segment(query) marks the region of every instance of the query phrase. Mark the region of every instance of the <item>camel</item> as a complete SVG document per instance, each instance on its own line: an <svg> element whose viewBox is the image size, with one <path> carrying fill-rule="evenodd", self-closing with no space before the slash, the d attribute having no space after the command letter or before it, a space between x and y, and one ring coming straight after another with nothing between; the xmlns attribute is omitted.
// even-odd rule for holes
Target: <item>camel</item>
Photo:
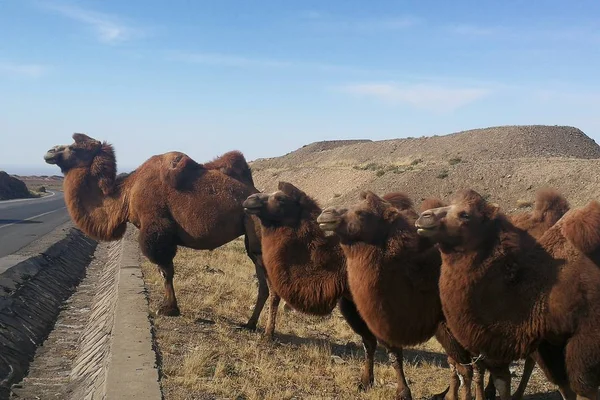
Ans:
<svg viewBox="0 0 600 400"><path fill-rule="evenodd" d="M439 251L432 245L425 249L413 225L418 216L414 211L406 212L396 208L370 191L360 193L360 203L344 209L326 208L317 218L322 230L333 232L338 238L347 261L348 281L352 297L360 314L379 341L397 349L400 357L398 361L399 382L396 398L401 399L412 399L402 366L402 348L422 343L435 336L446 351L453 372L449 394L453 398L460 391L460 398L471 399L472 360L470 354L454 339L445 325L439 296L438 283L441 261ZM478 392L482 398L483 386Z"/></svg>
<svg viewBox="0 0 600 400"><path fill-rule="evenodd" d="M525 231L514 226L497 205L489 204L474 190L463 190L456 195L449 206L424 211L415 224L419 234L437 240L442 258L442 270L440 280L440 294L448 325L453 334L470 352L482 355L484 363L491 373L502 400L510 399L510 374L506 373L510 362L530 356L535 352L546 368L542 368L548 379L559 386L559 390L565 399L597 399L600 382L600 270L589 254L596 254L600 246L600 203L593 201L582 209L569 211L537 240Z"/></svg>
<svg viewBox="0 0 600 400"><path fill-rule="evenodd" d="M351 327L362 339L365 351L365 359L361 377L361 389L369 388L374 383L373 364L377 341L357 311L348 288L346 273L346 261L339 244L339 240L334 236L326 236L315 221L322 209L315 200L290 183L281 181L278 186L278 190L272 194L259 193L250 195L243 204L246 213L256 216L260 220L263 258L272 291L266 331L266 338L272 338L280 296L295 310L314 315L329 315L338 304L341 313ZM391 192L387 198L398 207L406 207L406 198ZM397 369L398 355L395 348L389 348L390 357Z"/></svg>
<svg viewBox="0 0 600 400"><path fill-rule="evenodd" d="M533 208L531 212L525 212L509 215L508 218L514 226L528 232L533 238L538 239L564 215L570 208L568 201L557 191L551 188L544 188L537 191ZM523 398L527 384L535 366L536 361L544 371L547 367L535 352L531 357L526 358L523 370L523 374L518 388L512 396L512 400L519 400ZM496 390L491 375L485 390L485 397L489 400L494 400L496 395ZM431 209L447 206L440 202L438 204L432 203L423 204L421 208L421 212ZM476 374L475 379L483 380L483 376L485 369L480 362L475 370ZM509 374L509 371L505 371L504 374Z"/></svg>
<svg viewBox="0 0 600 400"><path fill-rule="evenodd" d="M116 161L112 145L94 139L84 134L74 133L74 144L54 146L44 157L47 163L59 166L64 174L64 187L65 201L70 215L76 224L86 235L101 241L112 241L120 239L126 231L127 221L139 228L139 244L142 252L149 260L157 265L163 277L165 293L163 303L158 310L158 314L168 316L180 315L173 285L174 270L173 261L178 245L196 249L214 249L244 234L247 253L254 263L259 284L259 291L253 314L245 326L251 329L256 328L257 320L269 294L264 268L262 264L259 232L254 220L244 215L242 203L250 194L258 192L253 184L251 172L242 154L236 151L227 153L207 164L197 164L184 153L172 152L153 156L127 176L116 178Z"/></svg>

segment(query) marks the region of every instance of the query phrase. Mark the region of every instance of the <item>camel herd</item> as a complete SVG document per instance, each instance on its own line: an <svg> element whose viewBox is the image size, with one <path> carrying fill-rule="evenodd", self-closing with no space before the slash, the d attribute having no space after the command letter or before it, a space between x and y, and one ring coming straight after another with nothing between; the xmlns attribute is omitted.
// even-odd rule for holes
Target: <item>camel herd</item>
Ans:
<svg viewBox="0 0 600 400"><path fill-rule="evenodd" d="M471 399L473 383L476 400L522 398L535 363L558 389L564 399L598 399L600 375L600 203L593 201L580 209L571 209L562 194L550 189L539 190L533 211L508 216L473 190L458 191L448 203L433 198L424 200L417 211L411 199L401 192L382 195L364 191L354 205L321 209L315 200L291 183L281 182L275 193L260 193L254 186L251 171L242 154L234 151L201 165L183 153L173 152L152 157L127 176L116 176L116 160L112 146L81 134L73 134L74 144L57 146L46 152L45 161L59 166L65 176L64 185L65 201L73 221L88 235L99 240L117 240L124 235L128 221L139 229L139 245L144 255L158 267L164 279L165 298L158 314L172 316L180 315L173 284L173 260L179 245L196 249L214 249L244 234L247 254L254 263L259 284L256 305L246 327L253 330L268 298L270 303L265 334L268 339L273 337L280 298L299 312L326 316L337 306L351 329L361 336L366 355L360 381L363 390L373 385L373 359L378 342L387 349L397 376L397 399L408 400L413 398L403 370L403 348L436 338L445 350L451 370L449 389L435 397ZM523 376L516 392L511 395L510 362L526 359ZM484 370L490 371L490 380L484 388Z"/></svg>

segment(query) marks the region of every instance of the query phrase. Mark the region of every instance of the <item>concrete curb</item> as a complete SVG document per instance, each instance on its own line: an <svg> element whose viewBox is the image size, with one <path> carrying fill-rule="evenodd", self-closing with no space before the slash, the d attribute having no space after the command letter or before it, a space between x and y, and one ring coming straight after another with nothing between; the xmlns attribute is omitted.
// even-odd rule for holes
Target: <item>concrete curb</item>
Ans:
<svg viewBox="0 0 600 400"><path fill-rule="evenodd" d="M90 317L81 338L77 356L71 374L72 394L69 399L139 399L158 400L162 398L156 361L156 356L152 347L151 327L148 318L148 307L139 262L139 248L126 234L126 238L111 244L109 251L109 262L105 268L99 282L99 288L94 300Z"/></svg>
<svg viewBox="0 0 600 400"><path fill-rule="evenodd" d="M37 348L45 339L53 327L63 301L69 297L85 273L86 268L91 261L97 243L76 229L71 229L63 239L52 245L40 254L19 263L0 274L0 348L0 398L8 398L12 384L18 382L24 377Z"/></svg>

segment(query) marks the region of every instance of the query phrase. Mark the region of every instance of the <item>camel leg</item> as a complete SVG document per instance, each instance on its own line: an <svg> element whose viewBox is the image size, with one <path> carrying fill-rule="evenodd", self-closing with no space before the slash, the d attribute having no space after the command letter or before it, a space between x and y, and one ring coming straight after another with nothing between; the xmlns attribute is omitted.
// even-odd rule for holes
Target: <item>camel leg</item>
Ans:
<svg viewBox="0 0 600 400"><path fill-rule="evenodd" d="M576 395L577 400L599 400L598 387L600 383L600 348L598 344L600 341L600 334L592 328L585 328L570 338L566 345L565 352L566 371L568 372L568 376L569 386ZM563 387L562 395L570 395Z"/></svg>
<svg viewBox="0 0 600 400"><path fill-rule="evenodd" d="M509 367L507 364L502 366L495 367L493 368L489 368L493 379L494 384L498 392L500 400L511 400L511 377Z"/></svg>
<svg viewBox="0 0 600 400"><path fill-rule="evenodd" d="M471 400L471 389L473 374L472 362L470 353L459 344L450 331L444 321L439 324L435 336L446 352L451 371L450 386L443 392L432 397L436 399L454 400L460 398L464 400Z"/></svg>
<svg viewBox="0 0 600 400"><path fill-rule="evenodd" d="M521 400L523 397L529 380L533 370L535 366L535 360L531 357L527 357L525 361L522 377L518 387L512 397L512 400Z"/></svg>
<svg viewBox="0 0 600 400"><path fill-rule="evenodd" d="M270 296L269 312L268 317L267 323L265 331L265 339L269 340L273 339L276 321L277 311L278 313L278 307L281 299L280 296L273 291L271 291Z"/></svg>
<svg viewBox="0 0 600 400"><path fill-rule="evenodd" d="M388 355L391 362L396 372L397 376L397 381L396 400L412 400L412 395L409 388L408 384L406 380L403 368L403 355L402 348L395 347L391 346L386 346L388 350Z"/></svg>
<svg viewBox="0 0 600 400"><path fill-rule="evenodd" d="M459 382L459 387L454 389L450 388L454 391L458 392L459 399L464 400L471 400L472 398L471 390L473 375L473 369L471 365L465 365L458 363L450 357L448 357L448 361L451 366L454 362L455 368L455 372ZM448 400L448 397L445 398Z"/></svg>
<svg viewBox="0 0 600 400"><path fill-rule="evenodd" d="M158 315L171 316L177 316L181 314L178 306L173 284L174 271L173 260L177 252L176 233L173 227L173 223L167 218L157 218L146 224L142 223L140 229L138 238L141 251L149 260L157 265L164 281L164 289L165 291L163 303L158 310Z"/></svg>
<svg viewBox="0 0 600 400"><path fill-rule="evenodd" d="M262 257L260 256L257 258L250 257L254 260L256 274L258 281L258 294L255 306L252 314L249 320L243 327L250 330L256 330L258 320L266 302L269 296L269 289L266 276L266 271L262 263Z"/></svg>
<svg viewBox="0 0 600 400"><path fill-rule="evenodd" d="M492 375L490 374L487 385L485 388L485 399L488 400L495 400L496 396L496 388L494 384Z"/></svg>
<svg viewBox="0 0 600 400"><path fill-rule="evenodd" d="M486 393L484 389L485 366L479 361L474 364L473 369L473 379L475 383L475 400L486 400ZM496 390L493 386L493 394L495 398L495 395Z"/></svg>
<svg viewBox="0 0 600 400"><path fill-rule="evenodd" d="M543 372L548 380L559 387L559 391L564 400L575 400L577 396L571 387L569 382L569 378L567 371L566 349L564 345L553 345L543 340L539 345L537 351L531 356L535 361Z"/></svg>
<svg viewBox="0 0 600 400"><path fill-rule="evenodd" d="M165 291L163 303L159 309L158 312L159 315L170 316L180 316L180 311L177 302L176 298L173 284L174 270L173 264L172 263L168 265L159 265L158 267L161 274L164 280L164 289Z"/></svg>
<svg viewBox="0 0 600 400"><path fill-rule="evenodd" d="M353 301L346 297L342 297L339 302L339 308L341 313L353 331L361 336L365 353L365 359L361 375L361 379L360 389L365 390L371 387L374 382L374 358L377 345L377 340L364 321L359 314Z"/></svg>

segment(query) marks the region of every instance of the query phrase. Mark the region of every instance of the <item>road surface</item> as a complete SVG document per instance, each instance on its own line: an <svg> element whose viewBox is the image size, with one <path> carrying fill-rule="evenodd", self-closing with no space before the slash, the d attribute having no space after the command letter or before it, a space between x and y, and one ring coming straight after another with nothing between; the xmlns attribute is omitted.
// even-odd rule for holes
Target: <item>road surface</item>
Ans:
<svg viewBox="0 0 600 400"><path fill-rule="evenodd" d="M13 253L40 237L47 234L60 225L68 221L70 217L66 209L62 192L50 192L50 195L41 198L0 201L0 258L4 257Z"/></svg>

